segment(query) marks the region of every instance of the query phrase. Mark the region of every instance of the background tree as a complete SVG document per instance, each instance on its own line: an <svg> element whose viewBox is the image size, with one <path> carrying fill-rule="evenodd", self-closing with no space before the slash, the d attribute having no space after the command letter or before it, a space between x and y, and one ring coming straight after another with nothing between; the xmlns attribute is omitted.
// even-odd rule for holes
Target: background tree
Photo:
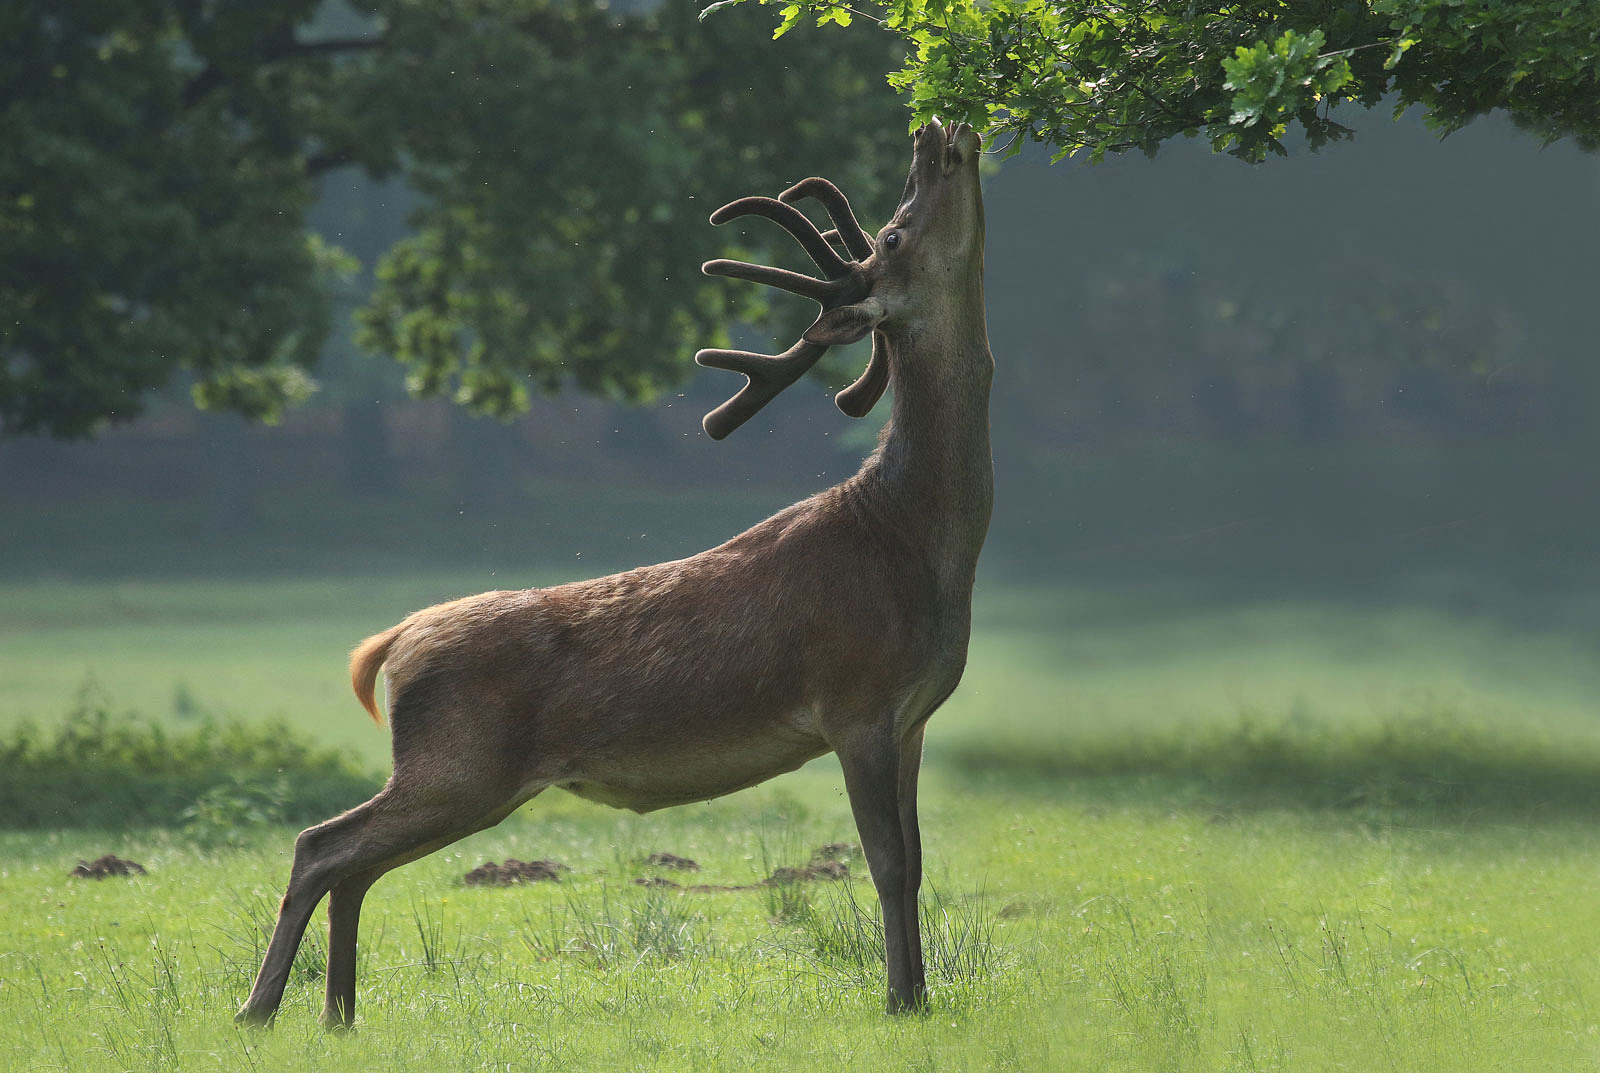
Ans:
<svg viewBox="0 0 1600 1073"><path fill-rule="evenodd" d="M1333 105L1350 100L1370 107L1387 95L1401 109L1420 104L1433 126L1446 133L1489 111L1501 108L1544 140L1572 137L1587 149L1600 144L1600 5L1562 0L1302 0L1255 4L1167 0L944 0L759 0L781 6L780 36L806 19L847 26L860 19L885 26L908 44L909 59L890 81L910 94L916 116L942 115L1050 145L1067 154L1085 150L1094 158L1135 148L1150 153L1173 135L1205 135L1214 147L1256 162L1283 150L1282 136L1297 123L1313 147L1350 132L1332 118Z"/></svg>
<svg viewBox="0 0 1600 1073"><path fill-rule="evenodd" d="M508 415L524 407L529 393L571 386L620 398L643 399L684 376L695 347L723 344L730 319L761 317L759 298L698 275L697 264L730 248L760 256L768 234L714 233L704 216L727 195L777 187L820 168L841 177L867 206L882 196L872 166L876 140L903 115L883 77L898 61L897 42L882 34L774 49L758 19L728 19L698 26L692 6L619 16L593 0L477 0L448 4L369 0L334 6L313 0L208 5L190 0L17 0L0 17L0 429L76 437L137 416L155 391L187 379L199 404L269 420L315 388L308 374L329 331L331 278L354 271L354 261L306 229L319 177L344 166L401 181L419 195L412 235L381 256L376 289L361 318L363 342L405 362L415 394L451 396L477 411Z"/></svg>

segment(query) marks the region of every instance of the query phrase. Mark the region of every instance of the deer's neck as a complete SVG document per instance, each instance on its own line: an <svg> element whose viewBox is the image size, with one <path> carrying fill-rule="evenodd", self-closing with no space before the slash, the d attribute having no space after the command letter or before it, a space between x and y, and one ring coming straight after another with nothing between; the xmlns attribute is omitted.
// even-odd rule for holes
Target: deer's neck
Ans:
<svg viewBox="0 0 1600 1073"><path fill-rule="evenodd" d="M994 502L988 407L993 362L980 316L969 337L899 338L888 342L894 408L879 449L861 472L862 488L898 540L912 543L944 588L969 593Z"/></svg>

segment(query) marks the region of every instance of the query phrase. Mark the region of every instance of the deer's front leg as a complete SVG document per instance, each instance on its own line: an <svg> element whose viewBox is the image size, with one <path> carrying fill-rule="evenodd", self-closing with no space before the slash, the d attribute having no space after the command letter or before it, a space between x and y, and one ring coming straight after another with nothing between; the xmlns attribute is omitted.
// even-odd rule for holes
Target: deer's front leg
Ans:
<svg viewBox="0 0 1600 1073"><path fill-rule="evenodd" d="M922 734L916 733L913 742L896 742L887 735L851 742L838 750L854 818L880 903L885 937L888 988L887 1009L891 1014L922 1009L926 1001L917 900L921 877L920 842L916 821L915 790Z"/></svg>
<svg viewBox="0 0 1600 1073"><path fill-rule="evenodd" d="M918 1006L925 1004L926 986L922 941L920 931L919 894L922 877L922 851L917 810L917 791L923 748L923 727L919 726L902 744L899 771L899 807L902 837L905 847L905 863L906 877L903 890L903 910L911 963L911 988Z"/></svg>

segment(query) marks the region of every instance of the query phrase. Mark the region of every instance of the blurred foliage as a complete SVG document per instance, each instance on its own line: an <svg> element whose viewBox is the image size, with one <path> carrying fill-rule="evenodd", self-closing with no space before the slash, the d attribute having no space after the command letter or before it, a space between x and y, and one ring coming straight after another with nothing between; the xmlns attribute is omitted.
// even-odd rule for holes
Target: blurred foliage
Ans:
<svg viewBox="0 0 1600 1073"><path fill-rule="evenodd" d="M1224 446L1258 442L1314 444L1359 438L1384 442L1453 442L1550 426L1550 356L1529 351L1525 317L1514 303L1467 278L1420 274L1405 266L1345 260L1331 250L1322 253L1324 271L1318 279L1286 272L1283 264L1217 250L1199 267L1181 257L1128 251L1099 263L1095 274L1063 289L1062 304L1083 312L1076 321L1072 361L1049 361L1026 350L1008 365L1008 377L996 388L1000 406L1020 420L1032 445L1058 438L1180 436Z"/></svg>
<svg viewBox="0 0 1600 1073"><path fill-rule="evenodd" d="M1369 722L1326 718L1298 709L1281 714L1244 711L1233 724L1184 725L1138 734L1082 735L1042 742L994 734L944 747L939 756L955 770L974 776L1001 776L1009 787L1022 787L1032 780L1046 793L1066 780L1109 777L1185 782L1219 807L1349 809L1393 820L1395 812L1487 809L1592 815L1600 805L1593 786L1600 771L1600 745L1591 734L1582 740L1556 740L1538 728L1503 719L1485 720L1439 704L1425 703Z"/></svg>
<svg viewBox="0 0 1600 1073"><path fill-rule="evenodd" d="M206 845L227 844L248 828L267 823L310 823L349 808L375 793L381 781L359 768L346 752L315 744L307 735L278 720L220 723L210 718L179 734L130 714L114 714L109 698L91 682L82 687L76 707L59 726L47 733L25 723L0 740L0 828L89 827L116 829L143 826L182 827Z"/></svg>
<svg viewBox="0 0 1600 1073"><path fill-rule="evenodd" d="M186 369L207 395L224 398L252 417L270 419L307 387L301 368L313 362L328 321L319 278L338 262L299 225L312 196L301 163L285 149L283 128L260 122L273 106L268 95L199 93L195 69L209 49L239 49L239 65L260 61L264 39L247 61L249 32L213 42L198 5L112 0L20 0L0 8L0 132L7 149L0 157L0 420L9 431L83 435L102 423L136 417L143 397ZM304 18L309 2L287 6ZM259 18L234 4L243 21Z"/></svg>
<svg viewBox="0 0 1600 1073"><path fill-rule="evenodd" d="M179 814L184 833L203 848L216 848L240 845L255 831L263 827L284 823L290 812L293 790L286 775L282 774L269 781L253 780L236 775L205 790Z"/></svg>
<svg viewBox="0 0 1600 1073"><path fill-rule="evenodd" d="M939 115L1058 147L1062 156L1084 150L1094 159L1135 148L1151 154L1170 137L1204 135L1214 148L1256 162L1285 151L1280 139L1297 123L1313 148L1351 132L1331 118L1331 107L1347 100L1370 106L1389 94L1399 110L1421 104L1433 126L1445 133L1497 108L1548 141L1571 136L1588 149L1600 142L1600 5L1562 0L1324 0L1263 4L1201 4L1186 0L885 0L861 5L844 0L759 0L780 7L779 36L806 20L848 26L857 21L879 22L905 41L911 58L890 81L910 95L917 118Z"/></svg>
<svg viewBox="0 0 1600 1073"><path fill-rule="evenodd" d="M883 200L876 152L901 115L883 76L901 57L888 35L774 46L753 17L698 25L692 7L671 3L650 14L615 14L597 0L475 0L464 2L273 0L249 5L170 0L17 0L0 12L0 306L0 428L76 438L137 416L153 392L187 379L198 404L270 421L316 387L308 375L330 327L330 281L355 269L351 258L310 236L304 223L319 177L342 167L402 181L421 195L412 234L382 257L376 294L360 317L364 342L405 362L414 393L451 396L477 411L507 415L525 408L530 393L572 386L622 399L643 399L686 376L696 347L725 345L730 322L760 318L765 308L754 289L699 277L698 264L718 254L767 255L767 230L746 241L705 223L718 198L777 190L808 173L831 173L866 207Z"/></svg>

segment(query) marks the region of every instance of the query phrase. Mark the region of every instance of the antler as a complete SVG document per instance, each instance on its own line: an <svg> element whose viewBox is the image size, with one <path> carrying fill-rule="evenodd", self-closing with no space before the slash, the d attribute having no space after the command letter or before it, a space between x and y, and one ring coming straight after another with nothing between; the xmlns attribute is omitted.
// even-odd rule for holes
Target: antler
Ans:
<svg viewBox="0 0 1600 1073"><path fill-rule="evenodd" d="M858 223L845 195L832 183L820 177L813 177L800 181L779 195L779 200L787 205L810 196L822 204L836 229L827 233L823 237L836 236L858 261L867 259L873 252L872 240Z"/></svg>
<svg viewBox="0 0 1600 1073"><path fill-rule="evenodd" d="M719 440L727 436L813 367L828 347L802 340L780 355L768 355L744 351L709 349L698 351L695 361L702 366L743 373L749 381L738 393L705 416L702 425L712 439Z"/></svg>
<svg viewBox="0 0 1600 1073"><path fill-rule="evenodd" d="M796 208L782 200L766 197L754 196L739 199L715 211L709 219L716 226L744 216L757 215L770 219L782 226L799 242L819 268L832 279L848 272L850 265L836 254L811 220Z"/></svg>
<svg viewBox="0 0 1600 1073"><path fill-rule="evenodd" d="M707 261L701 271L767 285L817 301L824 311L861 301L871 288L858 264L873 254L872 242L857 222L843 193L826 179L809 178L791 187L778 197L745 197L721 207L709 217L714 226L751 214L773 220L793 236L827 278L822 279L779 268L727 259ZM828 347L802 339L778 356L736 350L704 349L695 354L697 364L744 374L749 382L735 395L703 418L703 426L712 439L723 439L814 366ZM875 336L873 358L862 378L835 397L841 409L855 417L866 412L881 394L887 378ZM818 199L828 213L835 229L824 233L790 202L807 197ZM846 262L833 248L832 241L840 241L855 260ZM866 408L855 412L865 394Z"/></svg>

